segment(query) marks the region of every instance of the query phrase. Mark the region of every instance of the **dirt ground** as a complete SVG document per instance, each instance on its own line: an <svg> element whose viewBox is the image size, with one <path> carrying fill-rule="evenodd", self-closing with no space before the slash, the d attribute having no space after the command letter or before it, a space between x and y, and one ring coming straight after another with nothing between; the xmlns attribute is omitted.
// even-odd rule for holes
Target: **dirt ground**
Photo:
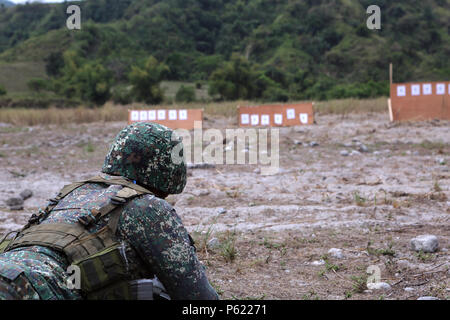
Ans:
<svg viewBox="0 0 450 320"><path fill-rule="evenodd" d="M272 176L261 176L257 165L219 165L206 169L190 169L187 187L181 195L171 196L167 200L173 204L188 230L196 239L199 257L206 267L209 279L223 299L416 299L426 295L448 300L450 293L449 273L450 205L450 123L443 121L395 124L389 123L388 114L318 115L314 126L285 128L280 130L280 172ZM99 172L110 143L126 122L113 122L78 125L22 127L0 124L0 232L18 229L41 206L65 184L92 176ZM412 238L425 234L437 235L440 247L436 253L417 253L410 250L409 243ZM366 285L368 266L379 266L381 281L389 283L392 288L384 290L367 290ZM25 189L31 189L35 195L26 201L24 211L10 211L3 201L18 194ZM236 127L235 119L207 117L204 127L223 129ZM327 252L332 248L341 249L343 256L337 259ZM340 154L348 150L348 157Z"/></svg>

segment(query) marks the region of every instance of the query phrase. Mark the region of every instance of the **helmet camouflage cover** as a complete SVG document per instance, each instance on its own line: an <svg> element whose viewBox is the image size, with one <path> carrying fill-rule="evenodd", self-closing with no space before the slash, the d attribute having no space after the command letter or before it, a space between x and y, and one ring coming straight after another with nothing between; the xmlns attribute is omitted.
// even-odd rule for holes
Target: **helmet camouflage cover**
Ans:
<svg viewBox="0 0 450 320"><path fill-rule="evenodd" d="M118 134L113 143L103 165L102 172L113 175L119 175L127 178L131 180L135 180L137 184L169 194L177 194L182 192L186 184L186 166L183 159L174 162L172 158L172 152L176 146L181 143L182 146L181 138L177 136L172 130L162 125L154 123L136 123L130 125L125 128ZM181 150L178 154L182 157L182 148L178 148L174 151Z"/></svg>

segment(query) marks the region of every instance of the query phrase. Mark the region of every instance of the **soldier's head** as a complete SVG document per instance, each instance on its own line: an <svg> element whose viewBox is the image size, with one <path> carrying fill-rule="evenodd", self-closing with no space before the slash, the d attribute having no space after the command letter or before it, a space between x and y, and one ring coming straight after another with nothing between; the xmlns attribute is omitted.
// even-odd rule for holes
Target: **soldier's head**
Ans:
<svg viewBox="0 0 450 320"><path fill-rule="evenodd" d="M102 171L107 174L125 177L150 190L157 193L158 196L164 197L170 194L177 194L182 192L186 184L186 166L184 161L173 161L172 153L177 146L177 150L181 150L180 154L182 157L182 148L180 148L181 138L177 137L172 130L164 126L153 123L135 123L124 128L116 137L105 160Z"/></svg>

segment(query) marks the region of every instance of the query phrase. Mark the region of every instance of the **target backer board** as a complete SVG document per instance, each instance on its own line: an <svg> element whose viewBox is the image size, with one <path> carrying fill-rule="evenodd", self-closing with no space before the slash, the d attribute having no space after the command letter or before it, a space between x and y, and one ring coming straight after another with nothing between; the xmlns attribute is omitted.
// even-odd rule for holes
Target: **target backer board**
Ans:
<svg viewBox="0 0 450 320"><path fill-rule="evenodd" d="M281 127L305 125L310 125L314 123L314 119L313 102L309 103L290 104L282 105L274 105L252 106L238 106L238 122L240 127Z"/></svg>
<svg viewBox="0 0 450 320"><path fill-rule="evenodd" d="M442 82L433 82L403 83L391 84L390 90L391 90L390 96L391 112L393 121L416 121L437 119L446 120L450 120L450 81L444 81Z"/></svg>
<svg viewBox="0 0 450 320"><path fill-rule="evenodd" d="M152 122L164 125L172 129L185 129L190 130L194 129L194 122L202 122L203 118L203 109L152 109L150 110L129 110L128 121L129 124L140 122Z"/></svg>

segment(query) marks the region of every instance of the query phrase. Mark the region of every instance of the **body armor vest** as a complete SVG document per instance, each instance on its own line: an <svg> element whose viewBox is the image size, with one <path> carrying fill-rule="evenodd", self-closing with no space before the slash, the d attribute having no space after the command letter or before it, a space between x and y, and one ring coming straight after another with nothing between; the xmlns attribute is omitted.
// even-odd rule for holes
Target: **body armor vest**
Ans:
<svg viewBox="0 0 450 320"><path fill-rule="evenodd" d="M56 198L50 200L50 204L42 211L38 215L34 214L23 229L16 235L12 241L0 243L0 252L6 252L17 248L36 245L50 248L66 255L70 264L77 267L81 274L81 293L85 299L138 299L133 282L128 281L126 265L120 249L120 245L115 236L123 205L136 196L154 193L122 177L115 177L108 179L98 176L90 179L65 186L59 193ZM41 220L47 216L55 208L59 201L73 191L87 183L101 183L109 185L120 185L124 187L113 196L108 204L97 210L91 209L92 216L79 217L79 224L58 223L40 224ZM87 228L109 214L109 221L106 226L94 233L89 233ZM163 286L155 282L152 287Z"/></svg>

